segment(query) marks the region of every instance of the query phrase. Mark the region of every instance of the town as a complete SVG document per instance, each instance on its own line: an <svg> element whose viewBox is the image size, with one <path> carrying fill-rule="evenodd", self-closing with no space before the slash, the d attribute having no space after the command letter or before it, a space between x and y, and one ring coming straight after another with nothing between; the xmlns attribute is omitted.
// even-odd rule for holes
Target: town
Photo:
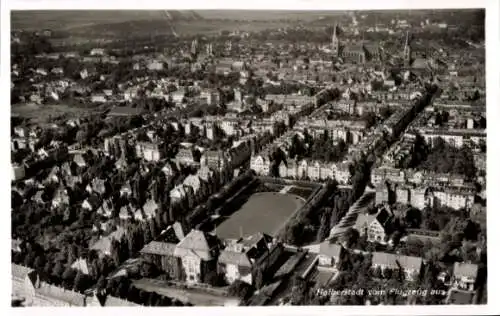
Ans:
<svg viewBox="0 0 500 316"><path fill-rule="evenodd" d="M250 18L245 22L208 16L202 11L157 11L158 20L123 23L103 21L73 29L29 28L20 22L38 19L36 11L12 12L11 53L11 148L12 306L208 306L485 304L487 300L486 199L486 124L484 10L450 10L325 12L320 15L296 12L296 18Z"/></svg>

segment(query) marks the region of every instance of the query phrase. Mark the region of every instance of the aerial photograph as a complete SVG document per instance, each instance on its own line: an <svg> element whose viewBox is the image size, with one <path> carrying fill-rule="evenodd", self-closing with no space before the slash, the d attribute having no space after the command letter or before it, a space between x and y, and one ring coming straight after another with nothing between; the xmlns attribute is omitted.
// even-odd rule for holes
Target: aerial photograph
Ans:
<svg viewBox="0 0 500 316"><path fill-rule="evenodd" d="M485 9L446 9L334 11L262 10L167 10L10 10L10 62L11 307L114 307L344 305L487 305Z"/></svg>

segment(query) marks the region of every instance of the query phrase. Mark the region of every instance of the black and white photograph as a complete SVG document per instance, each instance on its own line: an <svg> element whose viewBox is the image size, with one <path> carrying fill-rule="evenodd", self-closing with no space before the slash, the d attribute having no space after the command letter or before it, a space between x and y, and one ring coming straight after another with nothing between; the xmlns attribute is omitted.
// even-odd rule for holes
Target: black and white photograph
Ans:
<svg viewBox="0 0 500 316"><path fill-rule="evenodd" d="M486 305L495 299L489 285L487 217L487 73L499 74L486 60L486 8L415 8L334 10L314 8L314 0L307 10L280 9L168 9L122 9L117 1L115 9L9 9L10 39L2 35L2 49L11 51L2 61L11 74L3 78L6 97L10 96L10 175L5 176L10 185L10 308L53 307L232 307ZM488 93L498 94L499 88L488 85Z"/></svg>

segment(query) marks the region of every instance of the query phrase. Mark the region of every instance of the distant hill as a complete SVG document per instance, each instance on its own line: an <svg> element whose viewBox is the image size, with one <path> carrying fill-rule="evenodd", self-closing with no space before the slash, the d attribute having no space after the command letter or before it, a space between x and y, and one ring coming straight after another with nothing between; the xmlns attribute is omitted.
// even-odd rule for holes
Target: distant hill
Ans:
<svg viewBox="0 0 500 316"><path fill-rule="evenodd" d="M133 21L179 21L200 20L204 19L201 15L194 11L158 10L99 10L77 11L58 11L12 11L11 16L11 26L12 30L24 29L29 30L49 29L56 30L69 30L82 27L103 24L125 23Z"/></svg>
<svg viewBox="0 0 500 316"><path fill-rule="evenodd" d="M24 29L31 30L47 29L58 30L68 30L81 27L102 24L124 23L134 21L149 21L153 20L174 21L187 21L209 19L223 19L247 21L257 20L262 21L283 20L287 19L294 20L314 20L324 16L338 15L344 13L339 11L287 11L253 10L105 10L73 11L58 10L56 11L12 11L11 16L11 28L14 30Z"/></svg>

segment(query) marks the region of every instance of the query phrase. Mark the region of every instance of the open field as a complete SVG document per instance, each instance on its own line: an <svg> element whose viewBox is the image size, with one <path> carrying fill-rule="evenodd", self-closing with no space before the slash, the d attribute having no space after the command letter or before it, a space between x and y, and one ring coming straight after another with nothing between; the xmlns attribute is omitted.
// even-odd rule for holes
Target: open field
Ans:
<svg viewBox="0 0 500 316"><path fill-rule="evenodd" d="M18 117L30 120L31 123L41 124L48 123L50 119L62 116L69 118L81 117L97 110L94 108L90 108L72 107L65 105L59 105L55 104L51 105L24 104L20 105L11 105L11 114Z"/></svg>
<svg viewBox="0 0 500 316"><path fill-rule="evenodd" d="M79 27L75 27L71 30L71 34L106 37L107 36L114 36L118 35L128 37L132 36L137 37L151 35L155 36L162 35L171 35L171 30L166 20L157 19L155 20L138 20L115 23L107 23L88 25ZM191 21L177 21L172 23L177 34L181 36L200 35L215 35L222 31L232 31L237 30L250 32L283 27L289 25L289 23L274 21L244 22L240 21L205 20L195 20Z"/></svg>
<svg viewBox="0 0 500 316"><path fill-rule="evenodd" d="M262 192L251 195L245 204L238 210L231 215L217 227L216 232L219 237L225 239L236 239L240 237L240 229L244 236L248 236L260 232L273 236L277 233L282 226L304 203L304 199L295 195L287 194L282 194L274 192Z"/></svg>

